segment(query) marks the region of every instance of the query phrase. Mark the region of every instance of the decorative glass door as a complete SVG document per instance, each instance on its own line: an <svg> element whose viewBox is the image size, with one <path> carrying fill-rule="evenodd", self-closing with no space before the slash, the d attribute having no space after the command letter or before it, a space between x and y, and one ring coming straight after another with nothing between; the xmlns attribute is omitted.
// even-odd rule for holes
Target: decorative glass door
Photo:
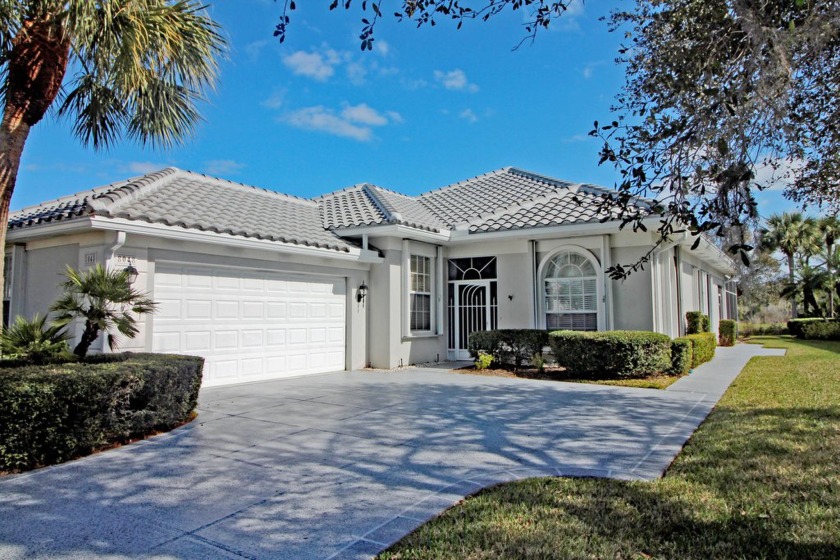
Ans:
<svg viewBox="0 0 840 560"><path fill-rule="evenodd" d="M469 336L473 332L483 330L492 330L497 328L497 300L495 274L495 257L451 259L449 265L449 282L448 297L449 319L449 359L470 359L468 348Z"/></svg>

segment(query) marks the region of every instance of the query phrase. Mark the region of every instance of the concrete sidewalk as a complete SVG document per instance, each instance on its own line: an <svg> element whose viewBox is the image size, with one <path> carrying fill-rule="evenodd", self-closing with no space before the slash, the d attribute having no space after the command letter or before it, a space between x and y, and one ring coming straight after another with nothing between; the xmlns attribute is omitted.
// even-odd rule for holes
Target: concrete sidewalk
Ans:
<svg viewBox="0 0 840 560"><path fill-rule="evenodd" d="M715 359L665 391L453 374L439 369L411 368L395 372L345 372L201 391L198 420L170 433L62 465L0 479L0 558L154 558L323 559L370 558L433 516L482 487L526 477L551 475L607 477L649 480L659 477L751 356L781 355L751 344L719 349Z"/></svg>

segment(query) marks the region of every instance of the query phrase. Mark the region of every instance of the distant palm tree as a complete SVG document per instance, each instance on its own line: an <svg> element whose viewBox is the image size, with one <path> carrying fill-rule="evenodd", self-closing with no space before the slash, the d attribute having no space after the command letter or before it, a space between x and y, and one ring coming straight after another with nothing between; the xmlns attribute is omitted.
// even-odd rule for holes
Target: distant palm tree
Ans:
<svg viewBox="0 0 840 560"><path fill-rule="evenodd" d="M195 105L214 84L217 68L216 59L226 47L217 24L207 15L203 6L194 0L1 0L0 5L0 101L2 116L0 123L0 247L4 247L10 202L15 186L22 154L30 131L59 99L58 114L71 118L75 135L85 144L97 148L109 146L123 136L146 143L168 146L186 137L199 119ZM3 264L0 260L0 287L3 283ZM72 69L73 75L65 80L68 68Z"/></svg>
<svg viewBox="0 0 840 560"><path fill-rule="evenodd" d="M835 250L835 246L840 237L840 220L833 216L828 216L819 220L818 225L824 243L826 260L826 266L829 278L829 317L834 318L835 314L835 307L834 298L836 286L836 272L838 265L838 255Z"/></svg>
<svg viewBox="0 0 840 560"><path fill-rule="evenodd" d="M816 240L817 230L816 223L813 218L806 218L799 212L785 213L779 214L773 214L767 220L767 229L763 230L762 241L765 249L781 252L786 258L788 269L788 281L790 285L796 285L796 272L797 268L796 257L800 257L801 265L807 264L808 259L818 251L819 246ZM792 301L792 312L794 319L799 315L795 297Z"/></svg>
<svg viewBox="0 0 840 560"><path fill-rule="evenodd" d="M67 325L77 318L85 319L84 330L80 340L73 351L77 355L84 358L90 346L98 337L100 333L115 329L124 336L132 339L139 332L133 314L153 313L157 304L145 295L129 286L127 271L121 270L108 270L98 264L85 272L77 271L68 266L65 273L67 280L62 284L66 292L51 306L51 311L57 313L55 324L61 326ZM116 339L109 336L109 345L113 350L116 345Z"/></svg>

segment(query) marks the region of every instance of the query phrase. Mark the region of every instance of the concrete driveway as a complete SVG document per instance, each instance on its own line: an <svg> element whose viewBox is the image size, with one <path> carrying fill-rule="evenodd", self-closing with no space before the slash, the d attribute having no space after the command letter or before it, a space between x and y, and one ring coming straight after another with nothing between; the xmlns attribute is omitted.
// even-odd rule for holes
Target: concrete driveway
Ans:
<svg viewBox="0 0 840 560"><path fill-rule="evenodd" d="M164 435L70 463L0 480L0 558L368 558L428 519L482 486L529 476L560 475L652 479L660 475L750 356L773 354L753 345L719 349L716 360L685 380L684 387L666 392L452 374L443 370L414 368L396 372L345 372L239 386L202 390L199 418L190 425Z"/></svg>

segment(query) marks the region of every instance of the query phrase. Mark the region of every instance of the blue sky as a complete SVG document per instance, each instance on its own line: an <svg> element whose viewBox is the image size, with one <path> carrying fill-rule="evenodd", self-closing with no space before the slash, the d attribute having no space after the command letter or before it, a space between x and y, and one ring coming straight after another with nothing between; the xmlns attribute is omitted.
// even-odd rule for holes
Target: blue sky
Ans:
<svg viewBox="0 0 840 560"><path fill-rule="evenodd" d="M230 43L229 57L222 63L218 88L200 108L204 120L184 145L164 152L125 142L104 153L81 147L66 121L48 118L33 129L26 147L12 207L18 208L172 165L306 198L366 181L411 195L510 165L563 179L613 186L616 176L612 168L597 166L599 142L587 136L594 120L610 120L609 108L622 83L623 70L613 62L622 36L608 32L606 23L598 20L616 4L610 1L575 4L551 30L540 32L536 41L511 50L525 35L522 12L508 14L486 23L468 22L459 32L447 22L419 29L386 16L378 25L373 53L359 49L360 10L329 12L327 0L299 2L284 45L271 36L281 7L273 0L230 0L213 2L209 11L223 26ZM777 191L761 195L762 212L778 211L787 206Z"/></svg>

